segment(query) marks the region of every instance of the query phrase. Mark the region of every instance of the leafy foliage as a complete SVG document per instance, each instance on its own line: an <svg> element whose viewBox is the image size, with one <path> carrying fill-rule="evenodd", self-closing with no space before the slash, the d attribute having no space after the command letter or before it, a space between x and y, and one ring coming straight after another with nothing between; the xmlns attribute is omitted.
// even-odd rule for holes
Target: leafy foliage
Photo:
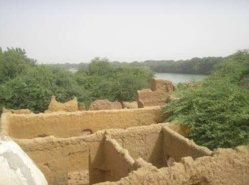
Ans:
<svg viewBox="0 0 249 185"><path fill-rule="evenodd" d="M16 109L27 108L35 112L41 112L47 109L50 99L52 95L56 96L57 100L64 102L76 96L79 102L89 106L91 102L97 99L122 100L134 100L136 90L144 88L147 86L147 80L153 76L152 72L149 70L141 68L117 66L112 65L107 59L94 58L87 68L83 68L74 73L64 68L45 65L37 65L34 60L27 58L24 50L20 49L7 49L7 51L0 50L0 108L3 106Z"/></svg>
<svg viewBox="0 0 249 185"><path fill-rule="evenodd" d="M26 52L24 50L17 48L18 49L11 48L13 49L8 48L4 53L0 47L0 84L21 74L25 73L28 68L33 66L36 62L35 60L27 58L26 56Z"/></svg>
<svg viewBox="0 0 249 185"><path fill-rule="evenodd" d="M148 80L154 76L151 71L147 69L133 67L119 66L112 65L108 60L96 58L89 65L87 70L80 70L75 73L76 80L83 89L87 89L88 93L90 92L91 95L88 98L86 105L95 100L100 99L107 99L111 101L117 100L122 101L130 101L135 100L135 96L136 90L144 88L148 86Z"/></svg>
<svg viewBox="0 0 249 185"><path fill-rule="evenodd" d="M173 101L164 107L164 112L171 112L171 116L166 121L170 121L174 120L184 124L190 128L188 135L189 138L194 140L198 144L208 147L212 149L219 147L234 147L243 144L249 144L249 90L238 86L241 79L249 73L249 62L248 58L249 54L246 52L239 52L227 58L224 62L219 65L210 77L191 88L182 88L177 92L177 96L181 98L177 101Z"/></svg>

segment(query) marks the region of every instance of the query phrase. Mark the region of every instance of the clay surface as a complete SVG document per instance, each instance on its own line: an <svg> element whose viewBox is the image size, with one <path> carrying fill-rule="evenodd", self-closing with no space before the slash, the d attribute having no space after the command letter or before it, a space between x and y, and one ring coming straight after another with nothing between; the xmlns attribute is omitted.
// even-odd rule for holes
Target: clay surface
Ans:
<svg viewBox="0 0 249 185"><path fill-rule="evenodd" d="M55 97L53 96L52 95L51 100L48 108L45 112L47 113L52 112L62 111L69 112L73 112L78 111L78 103L76 98L74 98L74 99L64 103L57 102Z"/></svg>
<svg viewBox="0 0 249 185"><path fill-rule="evenodd" d="M143 108L149 106L162 106L166 104L170 99L171 98L169 94L170 92L175 90L176 88L171 81L166 80L152 79L150 81L150 89L146 89L138 90L137 93L137 103L139 108Z"/></svg>
<svg viewBox="0 0 249 185"><path fill-rule="evenodd" d="M32 139L17 139L15 140L22 148L35 162L44 174L50 184L88 184L88 175L87 171L89 170L89 183L112 184L141 184L142 181L145 184L180 184L184 185L201 184L236 184L247 185L249 181L248 177L249 163L249 147L239 147L234 150L230 149L220 149L213 152L204 147L200 147L193 142L183 137L185 128L181 129L179 125L165 124L166 123L147 126L135 127L125 129L111 129L100 131L88 136L82 136L67 138L62 138L48 137ZM181 135L174 131L181 131Z"/></svg>
<svg viewBox="0 0 249 185"><path fill-rule="evenodd" d="M2 113L7 113L22 114L28 114L33 113L31 110L27 109L20 109L16 110L12 109L7 109L3 107L2 109Z"/></svg>
<svg viewBox="0 0 249 185"><path fill-rule="evenodd" d="M245 185L249 184L249 146L241 146L234 149L218 149L217 151L213 152L212 156L207 156L203 157L193 160L192 157L187 157L183 158L179 163L174 163L173 167L167 167L158 169L150 164L145 164L140 168L136 171L130 173L128 177L123 178L117 182L111 182L99 183L99 185L127 185L133 184L137 185L144 184L148 184L163 185L163 184L172 185L229 185L227 184Z"/></svg>
<svg viewBox="0 0 249 185"><path fill-rule="evenodd" d="M149 125L155 123L159 123L166 118L161 117L161 111L160 107L151 107L143 109L130 109L112 110L90 111L81 111L69 113L67 112L41 113L39 114L12 114L8 113L2 114L1 120L2 124L1 133L6 134L14 138L23 138L29 139L39 137L51 136L52 135L56 137L69 137L78 136L82 134L87 128L94 133L95 131L111 128L126 128L134 126Z"/></svg>
<svg viewBox="0 0 249 185"><path fill-rule="evenodd" d="M92 102L90 106L89 110L109 110L118 109L122 109L122 105L121 103L116 101L117 102L111 102L108 100L97 100L93 102Z"/></svg>
<svg viewBox="0 0 249 185"><path fill-rule="evenodd" d="M138 164L135 164L135 161L141 158L159 168L167 166L167 162L169 155L166 151L165 139L168 134L177 139L185 141L186 139L172 130L172 132L165 133L163 129L173 127L169 124L156 124L154 125L128 128L129 129L111 129L99 131L94 134L86 136L81 136L66 138L57 138L52 136L33 139L14 139L22 148L35 162L44 174L50 184L63 184L81 182L81 180L87 179L83 172L89 171L89 176L90 184L107 181L117 181L126 176L131 172L138 168ZM186 151L191 150L195 153L201 150L202 147L195 145L188 150L189 145L186 145L182 150L181 156L187 156ZM199 156L209 155L211 153L208 149L206 153L200 152ZM177 154L176 157L173 152L170 157L177 158Z"/></svg>
<svg viewBox="0 0 249 185"><path fill-rule="evenodd" d="M150 89L144 89L142 90L138 90L137 92L137 96L138 106L139 108L143 108L149 106L159 106L166 105L164 104L168 101L169 97L165 92L161 91L153 91Z"/></svg>
<svg viewBox="0 0 249 185"><path fill-rule="evenodd" d="M158 168L169 166L167 161L171 158L174 159L178 159L179 155L182 157L189 156L189 153L197 154L192 158L196 158L210 155L211 151L204 147L201 147L193 143L191 146L187 144L180 146L180 154L173 152L169 154L167 151L169 150L165 144L165 138L175 137L176 139L180 140L179 143L191 143L190 141L174 131L170 129L171 124L156 124L148 126L134 127L123 130L124 129L110 129L106 130L105 135L108 139L103 140L103 142L99 144L98 150L90 150L90 161L89 176L91 184L97 183L105 181L116 181L128 173L135 170L143 165L138 165L135 161L142 158L145 162L149 163ZM164 132L164 129L168 129L172 132Z"/></svg>
<svg viewBox="0 0 249 185"><path fill-rule="evenodd" d="M138 105L136 101L131 102L127 102L123 101L122 104L123 108L132 109L138 108Z"/></svg>
<svg viewBox="0 0 249 185"><path fill-rule="evenodd" d="M150 82L150 89L153 91L157 91L170 92L176 90L176 87L171 81L158 79L151 79Z"/></svg>

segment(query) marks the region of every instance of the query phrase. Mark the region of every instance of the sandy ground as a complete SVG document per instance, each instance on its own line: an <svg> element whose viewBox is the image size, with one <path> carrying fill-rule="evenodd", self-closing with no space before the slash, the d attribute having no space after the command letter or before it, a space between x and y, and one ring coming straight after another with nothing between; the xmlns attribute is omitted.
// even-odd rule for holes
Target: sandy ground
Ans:
<svg viewBox="0 0 249 185"><path fill-rule="evenodd" d="M89 185L89 172L87 171L79 171L75 172L68 174L68 184L71 185Z"/></svg>

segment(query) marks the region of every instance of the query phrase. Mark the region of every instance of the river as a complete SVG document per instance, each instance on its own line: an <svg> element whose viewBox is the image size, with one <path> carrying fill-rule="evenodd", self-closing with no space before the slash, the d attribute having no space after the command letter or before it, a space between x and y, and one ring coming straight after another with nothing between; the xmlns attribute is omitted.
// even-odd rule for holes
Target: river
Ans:
<svg viewBox="0 0 249 185"><path fill-rule="evenodd" d="M184 74L168 73L155 73L155 78L158 79L168 80L173 82L175 84L182 82L183 84L183 82L198 81L202 80L207 77L207 75L203 75L189 74Z"/></svg>
<svg viewBox="0 0 249 185"><path fill-rule="evenodd" d="M158 79L168 80L173 82L174 84L186 82L195 81L199 81L205 78L206 76L207 78L207 75L203 75L189 74L185 74L169 73L155 73L155 78ZM71 68L68 70L74 73L77 72L78 69L72 68Z"/></svg>

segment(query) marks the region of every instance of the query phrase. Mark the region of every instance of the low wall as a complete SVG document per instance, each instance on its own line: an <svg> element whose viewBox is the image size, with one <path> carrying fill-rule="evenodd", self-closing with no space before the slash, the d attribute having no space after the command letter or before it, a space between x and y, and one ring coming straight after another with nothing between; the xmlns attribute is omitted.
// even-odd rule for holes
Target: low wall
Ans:
<svg viewBox="0 0 249 185"><path fill-rule="evenodd" d="M163 157L163 133L161 132L162 128L166 124L158 124L154 125L129 128L125 130L123 130L112 132L114 130L107 130L107 133L120 144L123 148L128 150L131 157L135 160L139 158L143 158L146 161L151 163L155 166L159 168L166 165L166 162Z"/></svg>
<svg viewBox="0 0 249 185"><path fill-rule="evenodd" d="M134 161L132 157L130 155L128 151L128 150L123 149L116 140L108 138L106 138L104 146L105 150L104 150L105 162L105 166L106 170L105 177L104 181L117 181L124 177L128 176L128 175L132 170L133 172L133 165Z"/></svg>
<svg viewBox="0 0 249 185"><path fill-rule="evenodd" d="M150 106L162 106L166 104L169 98L169 97L166 92L162 91L153 91L149 89L145 89L141 90L138 90L137 93L137 97L138 107L141 108L147 107Z"/></svg>
<svg viewBox="0 0 249 185"><path fill-rule="evenodd" d="M160 107L148 107L150 108L138 109L108 110L100 111L92 111L72 112L74 113L66 112L43 113L37 114L14 114L8 113L2 114L1 123L2 121L1 129L1 133L8 135L13 138L28 139L39 137L49 136L52 135L56 137L70 137L77 136L81 135L82 131L86 130L90 130L94 132L105 129L114 128L126 128L134 126L148 125L160 122L166 119L161 117L161 111Z"/></svg>
<svg viewBox="0 0 249 185"><path fill-rule="evenodd" d="M175 161L179 162L183 157L190 156L195 159L202 156L211 155L212 151L211 152L208 148L199 146L197 145L192 141L175 132L171 129L168 127L164 127L163 130L164 136L164 140L163 145L165 158L168 159L169 159L169 157L173 158Z"/></svg>
<svg viewBox="0 0 249 185"><path fill-rule="evenodd" d="M105 131L105 135L112 139L108 140L108 144L104 141L98 151L94 150L94 154L90 149L90 156L91 156L89 173L90 183L97 183L105 181L116 181L125 174L121 170L127 170L127 173L130 172L131 167L131 163L124 162L124 158L122 152L127 150L134 161L138 160L142 158L146 163L150 163L157 168L160 168L168 166L167 160L170 157L178 160L181 154L182 157L192 155L195 159L198 153L198 157L210 155L211 151L204 147L197 146L192 142L182 136L171 129L171 127L177 130L181 130L179 126L175 126L165 123L160 124L155 124L148 126L135 127L129 128L125 130L121 129L109 129ZM179 146L167 146L172 141L168 138L174 138L180 141L172 142L172 145L179 143ZM133 162L133 169L138 168L139 164ZM193 144L194 148L192 145L182 145L186 142L189 142ZM176 153L175 151L178 147L183 149L178 149L181 153ZM115 173L119 174L116 179L113 175L116 174ZM111 144L110 141L112 141L119 144ZM112 162L109 169L106 167ZM114 150L114 145L119 147ZM113 158L111 155L112 151L114 154ZM165 133L165 129L170 131ZM103 153L108 153L108 155L103 155ZM202 152L203 149L206 152ZM118 158L117 155L121 155ZM116 160L120 160L119 162ZM118 166L114 165L117 164Z"/></svg>
<svg viewBox="0 0 249 185"><path fill-rule="evenodd" d="M94 134L87 136L76 137L66 138L56 138L52 136L43 138L29 139L14 139L20 146L36 164L45 176L49 184L53 185L62 184L62 185L67 184L68 180L68 174L70 173L89 170L89 149L93 154L97 152L101 142L102 142L105 132L101 131Z"/></svg>
<svg viewBox="0 0 249 185"><path fill-rule="evenodd" d="M234 149L218 149L217 151L213 152L212 156L208 156L196 159L195 161L190 157L183 158L180 162L171 167L164 168L158 169L148 164L129 174L129 176L124 178L117 182L107 182L97 184L99 185L140 185L142 181L144 185L145 184L152 184L183 185L230 185L234 184L239 185L249 185L249 174L248 176L249 168L249 146L240 146Z"/></svg>

